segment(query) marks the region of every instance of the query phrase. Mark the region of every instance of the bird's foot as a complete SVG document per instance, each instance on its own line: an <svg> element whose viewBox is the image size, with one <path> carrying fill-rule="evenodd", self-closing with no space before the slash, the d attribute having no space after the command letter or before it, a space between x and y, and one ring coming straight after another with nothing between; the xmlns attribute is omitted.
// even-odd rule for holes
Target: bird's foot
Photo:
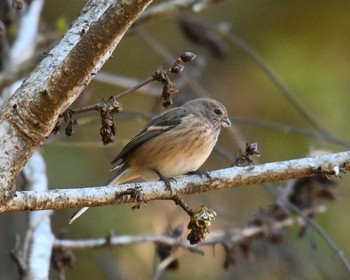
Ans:
<svg viewBox="0 0 350 280"><path fill-rule="evenodd" d="M159 177L160 181L163 181L165 185L166 189L166 190L170 191L171 196L173 192L172 190L170 181L171 182L172 181L176 182L176 179L172 178L169 178L164 176L159 172L156 170L155 171Z"/></svg>

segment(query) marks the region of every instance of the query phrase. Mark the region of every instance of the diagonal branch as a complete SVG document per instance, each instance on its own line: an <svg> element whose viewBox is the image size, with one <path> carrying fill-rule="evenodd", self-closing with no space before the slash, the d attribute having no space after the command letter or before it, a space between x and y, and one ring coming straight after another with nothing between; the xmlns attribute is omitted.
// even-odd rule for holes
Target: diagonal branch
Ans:
<svg viewBox="0 0 350 280"><path fill-rule="evenodd" d="M14 195L14 183L18 174L35 150L41 146L55 125L59 114L72 104L111 55L118 43L135 20L153 0L134 0L126 1L108 0L104 1L90 0L83 9L81 13L61 40L47 55L20 87L0 109L0 172L0 206Z"/></svg>
<svg viewBox="0 0 350 280"><path fill-rule="evenodd" d="M139 17L135 23L137 25L146 21L153 20L157 20L178 14L184 11L190 10L197 13L201 12L205 9L210 7L214 4L222 2L224 0L173 0L171 1L167 1L161 2L155 5L146 11Z"/></svg>
<svg viewBox="0 0 350 280"><path fill-rule="evenodd" d="M135 184L127 184L116 187L95 187L75 189L61 189L46 191L30 191L16 192L15 196L5 204L0 207L0 212L4 212L30 210L36 210L59 209L121 204L139 202L136 197L142 197L143 201L158 200L169 200L175 195L179 196L247 185L291 179L323 174L328 175L334 175L338 176L340 171L350 170L350 151L340 153L272 163L268 163L254 166L242 167L235 167L214 171L209 173L211 178L201 178L195 175L178 178L176 182L172 182L172 193L164 187L164 183L160 181L156 182L149 182L137 184L138 188L135 188ZM131 195L136 193L139 188L143 195Z"/></svg>

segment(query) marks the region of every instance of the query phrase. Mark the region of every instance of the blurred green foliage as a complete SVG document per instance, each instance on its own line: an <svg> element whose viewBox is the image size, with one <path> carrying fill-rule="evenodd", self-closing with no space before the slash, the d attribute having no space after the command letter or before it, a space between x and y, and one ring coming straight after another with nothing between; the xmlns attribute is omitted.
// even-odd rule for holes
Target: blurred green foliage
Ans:
<svg viewBox="0 0 350 280"><path fill-rule="evenodd" d="M67 19L63 16L59 16L61 17L58 17L55 23L55 30L58 34L63 35L66 31L68 26L67 25Z"/></svg>

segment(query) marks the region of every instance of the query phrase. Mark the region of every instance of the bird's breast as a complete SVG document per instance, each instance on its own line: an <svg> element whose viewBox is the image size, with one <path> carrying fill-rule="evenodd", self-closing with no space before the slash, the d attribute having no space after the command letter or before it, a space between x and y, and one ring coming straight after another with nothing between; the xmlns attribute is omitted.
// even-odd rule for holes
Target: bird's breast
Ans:
<svg viewBox="0 0 350 280"><path fill-rule="evenodd" d="M218 136L218 132L209 125L201 123L195 123L189 129L188 125L182 126L180 125L174 129L169 131L149 140L139 147L133 154L129 162L129 164L138 168L143 177L149 180L155 178L151 170L156 170L162 174L162 176L172 178L197 170L206 160L210 154L217 141Z"/></svg>

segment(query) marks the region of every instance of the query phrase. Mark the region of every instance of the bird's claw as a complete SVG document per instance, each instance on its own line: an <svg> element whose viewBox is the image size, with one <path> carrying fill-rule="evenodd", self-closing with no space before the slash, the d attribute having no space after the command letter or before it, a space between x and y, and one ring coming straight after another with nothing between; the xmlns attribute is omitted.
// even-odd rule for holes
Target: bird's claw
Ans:
<svg viewBox="0 0 350 280"><path fill-rule="evenodd" d="M159 177L160 181L163 181L165 185L166 189L166 190L170 191L171 196L173 193L170 182L172 181L177 182L176 179L172 178L169 178L164 176L159 172L156 170L155 171Z"/></svg>

